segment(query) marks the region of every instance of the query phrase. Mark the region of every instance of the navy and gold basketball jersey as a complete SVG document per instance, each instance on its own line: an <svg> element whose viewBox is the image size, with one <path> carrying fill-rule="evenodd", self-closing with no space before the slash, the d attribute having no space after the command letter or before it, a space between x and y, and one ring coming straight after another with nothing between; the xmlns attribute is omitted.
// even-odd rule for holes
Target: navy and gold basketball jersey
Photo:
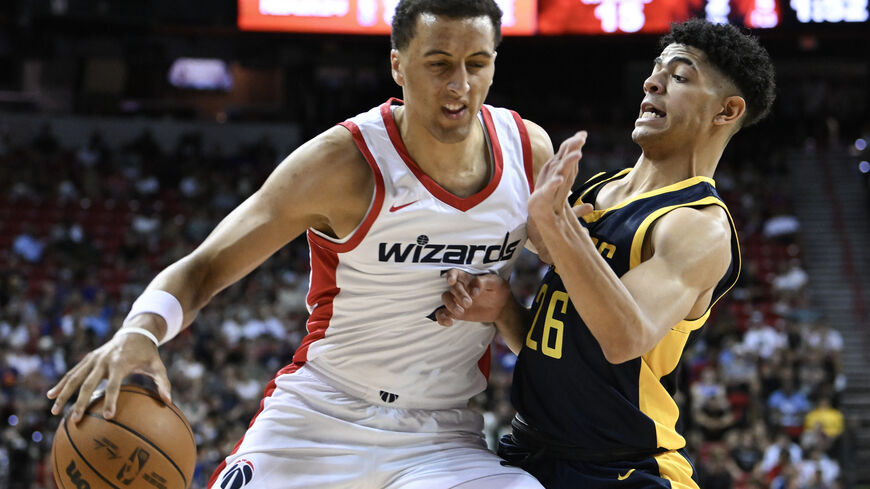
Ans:
<svg viewBox="0 0 870 489"><path fill-rule="evenodd" d="M532 306L533 320L515 369L511 399L519 414L530 426L548 436L580 451L653 454L667 450L677 450L685 446L685 440L677 431L679 410L672 397L676 386L675 371L689 336L701 327L709 315L710 308L736 281L741 266L736 230L729 214L732 240L732 261L726 274L718 283L706 312L699 318L674 325L670 332L650 351L641 357L615 366L607 361L598 343L578 314L557 271L552 266L543 280ZM717 194L712 178L693 177L688 179L635 197L614 207L595 211L581 219L601 254L616 274L621 276L641 263L641 250L645 235L657 219L675 208L717 205L728 210ZM632 170L598 174L571 195L571 204L594 203L598 192L605 183L624 177Z"/></svg>

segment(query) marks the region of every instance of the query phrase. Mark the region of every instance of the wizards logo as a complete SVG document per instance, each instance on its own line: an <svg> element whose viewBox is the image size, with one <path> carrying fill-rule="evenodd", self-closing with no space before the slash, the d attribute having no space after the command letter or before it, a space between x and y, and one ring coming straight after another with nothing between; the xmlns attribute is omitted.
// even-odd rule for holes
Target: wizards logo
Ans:
<svg viewBox="0 0 870 489"><path fill-rule="evenodd" d="M251 481L254 471L254 467L252 462L245 459L239 459L232 467L227 470L221 480L220 489L239 489L241 488Z"/></svg>

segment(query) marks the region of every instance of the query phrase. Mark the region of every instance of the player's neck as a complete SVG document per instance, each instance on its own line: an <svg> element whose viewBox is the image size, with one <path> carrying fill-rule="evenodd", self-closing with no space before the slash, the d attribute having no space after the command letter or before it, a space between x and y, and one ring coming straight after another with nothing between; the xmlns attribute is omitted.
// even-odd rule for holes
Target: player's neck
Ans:
<svg viewBox="0 0 870 489"><path fill-rule="evenodd" d="M639 188L640 192L645 192L676 183L697 176L712 178L722 154L724 147L709 144L686 148L682 148L677 151L669 152L643 151L629 177Z"/></svg>
<svg viewBox="0 0 870 489"><path fill-rule="evenodd" d="M438 140L423 126L410 123L402 112L397 109L394 115L402 139L410 156L421 170L445 189L459 197L466 197L472 195L484 187L489 182L490 170L489 152L482 126L475 120L467 139L456 143L445 143Z"/></svg>
<svg viewBox="0 0 870 489"><path fill-rule="evenodd" d="M606 185L599 194L597 201L597 207L602 208L610 207L642 194L652 191L695 177L700 176L712 178L718 159L701 158L691 154L675 155L669 158L652 158L643 153L630 173L625 177Z"/></svg>

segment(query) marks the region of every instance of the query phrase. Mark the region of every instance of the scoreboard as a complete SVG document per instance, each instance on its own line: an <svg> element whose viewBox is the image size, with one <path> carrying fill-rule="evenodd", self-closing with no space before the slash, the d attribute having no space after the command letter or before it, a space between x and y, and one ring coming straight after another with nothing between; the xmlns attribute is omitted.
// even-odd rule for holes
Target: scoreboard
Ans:
<svg viewBox="0 0 870 489"><path fill-rule="evenodd" d="M754 29L772 29L805 24L862 24L868 28L868 0L496 0L503 12L503 35L594 35L628 33L662 33L667 31L671 22L678 22L700 16L712 22L734 24ZM399 0L238 0L238 25L241 30L351 34L389 34L392 17Z"/></svg>
<svg viewBox="0 0 870 489"><path fill-rule="evenodd" d="M393 13L400 0L238 0L238 25L243 30L359 34L390 34ZM495 0L503 12L502 23L502 34L507 35L533 35L536 31L536 0Z"/></svg>

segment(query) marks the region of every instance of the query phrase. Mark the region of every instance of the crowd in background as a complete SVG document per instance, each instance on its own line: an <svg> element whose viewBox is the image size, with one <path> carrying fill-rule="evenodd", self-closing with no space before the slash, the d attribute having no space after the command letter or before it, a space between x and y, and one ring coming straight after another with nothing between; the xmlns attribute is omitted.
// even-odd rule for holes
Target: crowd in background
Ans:
<svg viewBox="0 0 870 489"><path fill-rule="evenodd" d="M49 449L60 418L51 416L45 391L85 354L105 342L121 323L131 303L159 270L190 252L226 214L257 188L284 153L263 140L231 155L205 146L195 132L181 138L173 152L163 151L148 132L112 151L97 131L78 147L62 147L47 124L33 141L14 142L0 134L0 437L0 488L53 489ZM747 133L748 141L727 154L716 175L717 185L739 228L744 264L740 282L716 308L699 338L687 348L681 371L679 402L689 451L704 489L749 488L792 489L831 489L839 487L844 419L837 407L846 381L839 366L843 339L810 304L798 233L801 224L792 213L784 151L763 151L764 135ZM200 488L242 435L259 406L265 384L286 364L305 333L308 253L303 237L288 245L242 281L216 296L187 331L160 349L173 386L173 401L184 411L197 437L198 461L193 487ZM515 357L496 339L489 388L471 402L485 414L487 437L491 445L508 429L513 412L508 396ZM638 149L628 142L585 152L582 174L632 164ZM533 254L523 252L511 282L518 297L530 302L544 267Z"/></svg>

